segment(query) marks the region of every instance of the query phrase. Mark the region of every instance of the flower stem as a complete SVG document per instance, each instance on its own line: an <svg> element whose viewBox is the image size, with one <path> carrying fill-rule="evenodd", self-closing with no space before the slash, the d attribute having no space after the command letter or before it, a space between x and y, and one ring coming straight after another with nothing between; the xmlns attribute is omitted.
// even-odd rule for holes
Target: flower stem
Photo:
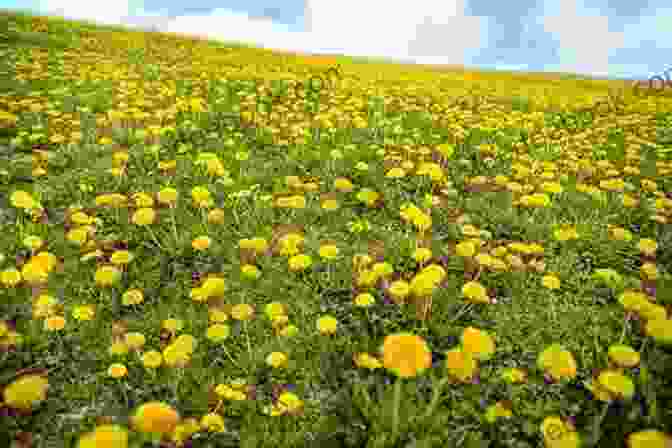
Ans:
<svg viewBox="0 0 672 448"><path fill-rule="evenodd" d="M394 385L393 407L392 412L392 421L393 441L397 440L399 429L399 412L401 397L401 391L402 381L400 377L398 377Z"/></svg>
<svg viewBox="0 0 672 448"><path fill-rule="evenodd" d="M438 384L438 386L434 387L433 392L432 398L425 412L421 417L421 421L423 421L431 416L435 409L439 401L440 396L444 386L448 382L449 378L445 376Z"/></svg>

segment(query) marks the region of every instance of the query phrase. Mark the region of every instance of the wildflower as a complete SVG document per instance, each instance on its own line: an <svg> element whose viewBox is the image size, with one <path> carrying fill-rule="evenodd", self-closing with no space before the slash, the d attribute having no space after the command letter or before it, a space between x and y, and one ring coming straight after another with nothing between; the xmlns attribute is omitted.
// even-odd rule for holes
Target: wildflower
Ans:
<svg viewBox="0 0 672 448"><path fill-rule="evenodd" d="M226 339L230 336L230 327L225 324L215 324L210 326L209 326L207 330L206 337L210 340L214 342L220 342Z"/></svg>
<svg viewBox="0 0 672 448"><path fill-rule="evenodd" d="M640 268L641 275L648 280L656 280L658 277L658 270L656 264L649 262L647 262L642 264Z"/></svg>
<svg viewBox="0 0 672 448"><path fill-rule="evenodd" d="M631 433L627 439L627 448L669 448L670 444L672 444L672 436L657 430L649 429Z"/></svg>
<svg viewBox="0 0 672 448"><path fill-rule="evenodd" d="M511 411L505 404L501 401L487 407L485 414L486 421L490 423L494 423L498 418L509 418L513 415Z"/></svg>
<svg viewBox="0 0 672 448"><path fill-rule="evenodd" d="M157 199L159 203L170 205L174 205L176 202L179 194L177 190L170 187L168 187L161 190L157 193Z"/></svg>
<svg viewBox="0 0 672 448"><path fill-rule="evenodd" d="M332 260L336 258L339 254L339 250L337 246L333 244L325 244L320 247L319 252L320 257L326 260Z"/></svg>
<svg viewBox="0 0 672 448"><path fill-rule="evenodd" d="M220 432L225 432L225 424L224 420L222 416L216 413L208 413L201 418L200 425L201 427L209 432L219 433Z"/></svg>
<svg viewBox="0 0 672 448"><path fill-rule="evenodd" d="M431 366L431 352L425 341L422 337L408 333L398 333L386 337L383 343L382 351L383 353L383 366L401 378L407 378L414 377L422 373Z"/></svg>
<svg viewBox="0 0 672 448"><path fill-rule="evenodd" d="M322 334L334 334L337 329L338 323L337 319L330 315L326 315L321 317L317 320L317 327L318 331Z"/></svg>
<svg viewBox="0 0 672 448"><path fill-rule="evenodd" d="M135 225L144 226L152 224L155 220L156 216L156 211L152 208L141 208L133 213L131 220Z"/></svg>
<svg viewBox="0 0 672 448"><path fill-rule="evenodd" d="M629 368L636 367L640 361L640 354L630 346L618 344L616 344L609 347L608 352L608 356L610 361L619 367Z"/></svg>
<svg viewBox="0 0 672 448"><path fill-rule="evenodd" d="M81 436L78 442L77 448L128 448L128 430L122 426L110 424L108 425L101 425L97 427L92 431Z"/></svg>
<svg viewBox="0 0 672 448"><path fill-rule="evenodd" d="M46 294L41 294L33 304L33 317L37 319L46 318L52 316L57 312L58 304L57 300L53 296Z"/></svg>
<svg viewBox="0 0 672 448"><path fill-rule="evenodd" d="M539 368L545 371L554 379L558 381L567 378L572 379L576 376L577 370L576 362L571 352L567 351L559 344L552 344L543 351L539 356L537 361Z"/></svg>
<svg viewBox="0 0 672 448"><path fill-rule="evenodd" d="M264 311L266 315L270 320L277 316L286 314L285 305L279 302L271 302L265 306Z"/></svg>
<svg viewBox="0 0 672 448"><path fill-rule="evenodd" d="M620 227L612 227L610 230L610 237L618 241L627 241L625 242L631 241L633 237L632 233L628 230Z"/></svg>
<svg viewBox="0 0 672 448"><path fill-rule="evenodd" d="M131 289L126 291L122 295L122 304L125 306L138 305L144 301L144 295L142 291L138 289Z"/></svg>
<svg viewBox="0 0 672 448"><path fill-rule="evenodd" d="M304 271L312 265L312 259L309 255L303 254L298 254L291 257L288 261L289 269L293 272L297 272Z"/></svg>
<svg viewBox="0 0 672 448"><path fill-rule="evenodd" d="M486 332L473 327L464 328L461 338L462 347L465 352L470 352L478 361L485 361L491 358L495 351L495 343L491 336Z"/></svg>
<svg viewBox="0 0 672 448"><path fill-rule="evenodd" d="M163 360L162 354L156 350L152 350L144 353L141 358L142 363L145 368L154 369L158 368L162 364Z"/></svg>
<svg viewBox="0 0 672 448"><path fill-rule="evenodd" d="M578 448L580 445L580 439L577 433L564 421L558 417L546 417L542 423L541 430L544 441L547 448Z"/></svg>
<svg viewBox="0 0 672 448"><path fill-rule="evenodd" d="M129 350L129 348L127 344L123 341L116 341L114 342L113 342L108 350L108 353L113 356L123 356L127 354Z"/></svg>
<svg viewBox="0 0 672 448"><path fill-rule="evenodd" d="M638 242L638 250L643 254L651 257L655 256L657 249L657 243L654 239L644 238Z"/></svg>
<svg viewBox="0 0 672 448"><path fill-rule="evenodd" d="M195 186L191 191L192 200L197 207L204 208L214 205L214 201L211 196L211 194L207 188L200 186Z"/></svg>
<svg viewBox="0 0 672 448"><path fill-rule="evenodd" d="M410 285L406 282L402 280L399 280L392 282L388 290L390 295L395 301L395 302L399 303L403 302L406 297L410 294L411 289Z"/></svg>
<svg viewBox="0 0 672 448"><path fill-rule="evenodd" d="M340 206L338 200L334 199L326 199L321 203L321 208L326 211L332 211L337 210Z"/></svg>
<svg viewBox="0 0 672 448"><path fill-rule="evenodd" d="M502 377L504 381L510 384L520 384L525 382L527 378L526 372L520 369L516 368L507 368L502 371Z"/></svg>
<svg viewBox="0 0 672 448"><path fill-rule="evenodd" d="M231 311L231 315L234 319L242 321L246 321L251 319L254 313L254 309L251 305L243 303L244 304L238 304L232 307Z"/></svg>
<svg viewBox="0 0 672 448"><path fill-rule="evenodd" d="M672 319L659 318L657 319L650 320L646 323L645 330L646 335L650 336L658 343L662 345L672 345Z"/></svg>
<svg viewBox="0 0 672 448"><path fill-rule="evenodd" d="M211 298L217 298L222 297L225 293L227 289L226 281L221 277L209 276L203 283L201 287L203 292L206 297Z"/></svg>
<svg viewBox="0 0 672 448"><path fill-rule="evenodd" d="M44 244L44 240L37 236L33 235L28 235L30 236L25 237L23 241L24 246L33 251L36 251L40 249Z"/></svg>
<svg viewBox="0 0 672 448"><path fill-rule="evenodd" d="M107 286L111 286L115 284L120 280L121 276L121 272L115 266L105 265L98 268L95 274L95 281L97 285L103 287Z"/></svg>
<svg viewBox="0 0 672 448"><path fill-rule="evenodd" d="M139 431L144 433L161 434L167 434L171 432L179 422L180 417L176 410L166 403L158 402L149 402L138 407L132 417L133 426Z"/></svg>
<svg viewBox="0 0 672 448"><path fill-rule="evenodd" d="M466 241L459 243L456 247L456 252L458 256L463 257L471 257L475 255L476 251L476 245L471 241Z"/></svg>
<svg viewBox="0 0 672 448"><path fill-rule="evenodd" d="M574 240L580 238L575 226L566 226L555 230L553 235L556 240L562 242L570 240Z"/></svg>
<svg viewBox="0 0 672 448"><path fill-rule="evenodd" d="M27 192L20 190L16 190L18 191L14 191L10 197L10 202L14 207L23 209L27 210L36 207L36 202L31 195Z"/></svg>
<svg viewBox="0 0 672 448"><path fill-rule="evenodd" d="M375 299L372 294L368 293L361 293L356 296L354 301L357 306L362 307L368 307L374 304L375 303Z"/></svg>
<svg viewBox="0 0 672 448"><path fill-rule="evenodd" d="M127 374L127 369L125 365L120 363L114 363L109 366L109 367L107 371L108 375L109 376L115 379L120 379L126 376Z"/></svg>
<svg viewBox="0 0 672 448"><path fill-rule="evenodd" d="M424 263L428 261L432 256L432 252L429 248L419 247L420 248L416 248L412 255L414 260L419 263Z"/></svg>
<svg viewBox="0 0 672 448"><path fill-rule="evenodd" d="M23 375L11 383L4 389L3 394L4 403L12 408L24 410L29 410L35 405L40 403L46 398L46 394L49 387L48 379L40 375Z"/></svg>
<svg viewBox="0 0 672 448"><path fill-rule="evenodd" d="M138 350L142 348L146 342L146 337L142 333L138 332L129 332L124 335L124 343L128 346L130 350Z"/></svg>
<svg viewBox="0 0 672 448"><path fill-rule="evenodd" d="M277 403L282 412L294 413L301 409L303 405L303 401L299 399L299 397L293 393L285 391L279 397Z"/></svg>
<svg viewBox="0 0 672 448"><path fill-rule="evenodd" d="M357 367L366 368L372 370L382 367L383 365L380 360L379 360L368 353L359 353L354 356L354 362Z"/></svg>
<svg viewBox="0 0 672 448"><path fill-rule="evenodd" d="M475 376L478 370L478 362L471 352L465 351L461 348L456 348L446 352L446 366L449 376L457 381L466 383L472 380Z"/></svg>
<svg viewBox="0 0 672 448"><path fill-rule="evenodd" d="M129 264L134 258L134 255L130 252L126 250L117 250L110 256L110 261L115 265L121 265L121 266Z"/></svg>
<svg viewBox="0 0 672 448"><path fill-rule="evenodd" d="M335 179L334 184L334 188L339 191L344 192L351 192L354 188L354 187L350 180L346 178L339 178Z"/></svg>
<svg viewBox="0 0 672 448"><path fill-rule="evenodd" d="M488 297L486 289L478 282L474 281L470 281L463 285L462 289L462 293L468 301L475 303L490 303L490 298Z"/></svg>
<svg viewBox="0 0 672 448"><path fill-rule="evenodd" d="M286 354L281 352L271 352L266 358L266 364L274 368L283 368L287 366L288 362L288 358Z"/></svg>
<svg viewBox="0 0 672 448"><path fill-rule="evenodd" d="M167 318L162 323L162 329L166 330L172 334L175 334L184 328L184 323L182 320L174 318Z"/></svg>
<svg viewBox="0 0 672 448"><path fill-rule="evenodd" d="M547 288L552 290L557 289L559 289L561 284L560 281L557 276L553 275L546 275L542 277L542 285Z"/></svg>
<svg viewBox="0 0 672 448"><path fill-rule="evenodd" d="M298 329L295 325L291 324L290 324L286 326L280 331L280 335L284 337L292 337L298 334Z"/></svg>
<svg viewBox="0 0 672 448"><path fill-rule="evenodd" d="M225 222L225 218L226 218L224 210L219 208L216 208L209 211L207 217L208 223L213 224L221 224Z"/></svg>
<svg viewBox="0 0 672 448"><path fill-rule="evenodd" d="M0 274L0 282L6 287L15 287L21 282L22 278L21 272L15 268L9 268L4 270Z"/></svg>
<svg viewBox="0 0 672 448"><path fill-rule="evenodd" d="M64 329L66 322L65 318L62 316L51 316L46 319L44 323L44 328L48 331L56 332Z"/></svg>
<svg viewBox="0 0 672 448"><path fill-rule="evenodd" d="M257 266L249 264L244 264L246 265L241 266L241 275L245 278L252 280L258 279L261 275L261 271L260 270Z"/></svg>
<svg viewBox="0 0 672 448"><path fill-rule="evenodd" d="M597 379L597 382L601 388L615 398L630 399L634 395L635 389L634 382L629 377L618 371L614 370L606 370L601 372Z"/></svg>
<svg viewBox="0 0 672 448"><path fill-rule="evenodd" d="M203 251L209 248L211 244L211 239L207 236L201 236L194 239L191 244L193 249L199 251Z"/></svg>

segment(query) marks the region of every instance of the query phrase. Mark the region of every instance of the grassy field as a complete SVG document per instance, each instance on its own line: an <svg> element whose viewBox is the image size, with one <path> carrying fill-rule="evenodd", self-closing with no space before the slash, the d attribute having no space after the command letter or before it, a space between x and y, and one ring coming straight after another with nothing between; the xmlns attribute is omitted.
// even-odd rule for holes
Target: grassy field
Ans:
<svg viewBox="0 0 672 448"><path fill-rule="evenodd" d="M666 92L635 96L625 82L369 62L333 56L301 56L189 38L0 11L0 447L354 447L669 448L672 443L672 231L672 98Z"/></svg>

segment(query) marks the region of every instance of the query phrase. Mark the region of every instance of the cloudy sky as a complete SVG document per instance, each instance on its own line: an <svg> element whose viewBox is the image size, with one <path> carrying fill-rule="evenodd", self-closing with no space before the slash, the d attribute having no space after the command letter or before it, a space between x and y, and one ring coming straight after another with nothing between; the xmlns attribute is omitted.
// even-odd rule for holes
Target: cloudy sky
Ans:
<svg viewBox="0 0 672 448"><path fill-rule="evenodd" d="M248 42L266 47L309 52L384 57L423 63L520 70L566 72L627 78L644 78L661 73L672 67L672 2L664 0L522 0L495 2L488 0L260 0L109 0L105 2L73 0L0 0L0 8L32 10L36 12L146 28L153 26L163 31L207 36L216 39Z"/></svg>

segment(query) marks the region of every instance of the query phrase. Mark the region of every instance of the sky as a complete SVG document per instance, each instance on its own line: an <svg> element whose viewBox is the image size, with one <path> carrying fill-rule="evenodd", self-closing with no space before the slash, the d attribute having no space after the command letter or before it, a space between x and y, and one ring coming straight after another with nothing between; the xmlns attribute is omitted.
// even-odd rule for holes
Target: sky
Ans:
<svg viewBox="0 0 672 448"><path fill-rule="evenodd" d="M672 2L665 0L518 0L512 2L485 0L232 0L111 0L104 2L73 0L0 0L0 8L27 10L41 14L52 14L110 24L118 24L207 37L218 40L244 42L270 48L312 53L378 57L424 64L462 65L473 68L531 71L567 72L603 77L646 79L672 68Z"/></svg>

